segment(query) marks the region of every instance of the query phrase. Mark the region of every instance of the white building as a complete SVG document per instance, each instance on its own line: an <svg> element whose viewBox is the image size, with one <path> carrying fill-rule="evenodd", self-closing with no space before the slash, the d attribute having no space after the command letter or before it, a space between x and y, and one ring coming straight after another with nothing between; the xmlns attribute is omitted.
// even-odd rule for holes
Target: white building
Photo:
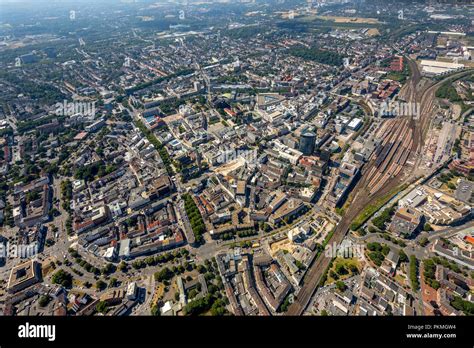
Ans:
<svg viewBox="0 0 474 348"><path fill-rule="evenodd" d="M353 118L348 125L348 128L354 131L357 131L362 125L362 120L358 118Z"/></svg>
<svg viewBox="0 0 474 348"><path fill-rule="evenodd" d="M429 76L435 76L442 75L461 70L465 67L464 64L437 61L433 60L421 60L420 65L421 63L422 71L423 73Z"/></svg>
<svg viewBox="0 0 474 348"><path fill-rule="evenodd" d="M137 295L138 289L136 282L132 282L128 284L127 288L126 297L130 300L135 300Z"/></svg>

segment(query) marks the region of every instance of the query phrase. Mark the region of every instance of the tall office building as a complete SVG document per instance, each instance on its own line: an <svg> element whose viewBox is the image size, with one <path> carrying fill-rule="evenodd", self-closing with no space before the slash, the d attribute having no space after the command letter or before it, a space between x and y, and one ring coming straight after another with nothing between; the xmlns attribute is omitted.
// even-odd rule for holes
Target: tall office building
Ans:
<svg viewBox="0 0 474 348"><path fill-rule="evenodd" d="M301 135L299 146L299 150L305 155L311 155L314 151L315 148L316 134L312 132L306 132Z"/></svg>

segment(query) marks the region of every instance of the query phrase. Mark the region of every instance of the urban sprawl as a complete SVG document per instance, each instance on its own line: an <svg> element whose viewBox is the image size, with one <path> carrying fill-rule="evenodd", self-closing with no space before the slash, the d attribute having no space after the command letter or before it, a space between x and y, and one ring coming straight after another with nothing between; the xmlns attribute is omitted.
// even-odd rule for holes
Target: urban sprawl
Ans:
<svg viewBox="0 0 474 348"><path fill-rule="evenodd" d="M470 1L254 0L203 1L45 3L28 10L4 3L0 20L0 311L4 315L98 315L105 316L134 315L186 316L191 315L320 315L349 316L474 315L474 6Z"/></svg>

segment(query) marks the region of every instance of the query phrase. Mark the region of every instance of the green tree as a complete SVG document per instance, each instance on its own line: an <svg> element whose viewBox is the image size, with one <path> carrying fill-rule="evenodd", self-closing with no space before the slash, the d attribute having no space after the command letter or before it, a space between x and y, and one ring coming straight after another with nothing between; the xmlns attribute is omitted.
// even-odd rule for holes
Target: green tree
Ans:
<svg viewBox="0 0 474 348"><path fill-rule="evenodd" d="M121 261L121 262L118 267L119 270L123 272L126 272L128 269L128 265L125 261Z"/></svg>
<svg viewBox="0 0 474 348"><path fill-rule="evenodd" d="M109 288L116 287L118 284L118 280L115 278L111 278L108 285Z"/></svg>
<svg viewBox="0 0 474 348"><path fill-rule="evenodd" d="M192 299L198 295L198 291L196 289L192 289L192 291L191 289L188 295L189 298Z"/></svg>
<svg viewBox="0 0 474 348"><path fill-rule="evenodd" d="M404 263L407 262L408 262L408 257L404 251L402 250L400 250L399 254L399 258L400 262Z"/></svg>
<svg viewBox="0 0 474 348"><path fill-rule="evenodd" d="M344 275L348 274L348 271L344 265L345 264L339 263L338 263L335 268L337 274L341 276Z"/></svg>
<svg viewBox="0 0 474 348"><path fill-rule="evenodd" d="M72 285L73 278L71 274L67 272L62 269L59 269L54 275L53 273L52 280L51 278L53 284L58 284L63 286L69 289Z"/></svg>
<svg viewBox="0 0 474 348"><path fill-rule="evenodd" d="M423 230L427 232L432 231L433 231L433 230L432 226L429 223L425 223L423 227Z"/></svg>
<svg viewBox="0 0 474 348"><path fill-rule="evenodd" d="M100 291L101 291L106 288L107 284L103 281L102 280L98 280L95 285L96 289Z"/></svg>
<svg viewBox="0 0 474 348"><path fill-rule="evenodd" d="M98 312L103 314L107 312L108 307L107 303L104 301L100 301L96 306L97 313Z"/></svg>
<svg viewBox="0 0 474 348"><path fill-rule="evenodd" d="M336 287L338 291L343 292L347 289L347 287L345 283L341 281L337 281L336 283Z"/></svg>
<svg viewBox="0 0 474 348"><path fill-rule="evenodd" d="M156 272L154 276L156 281L162 282L166 280L170 280L174 275L174 273L167 267L164 268L158 272Z"/></svg>
<svg viewBox="0 0 474 348"><path fill-rule="evenodd" d="M429 242L428 238L424 236L425 237L420 238L419 242L418 242L420 246L424 247L425 246L429 244Z"/></svg>
<svg viewBox="0 0 474 348"><path fill-rule="evenodd" d="M417 258L413 255L411 255L410 258L410 278L413 291L417 291L419 289L418 272L418 262Z"/></svg>
<svg viewBox="0 0 474 348"><path fill-rule="evenodd" d="M470 316L474 316L474 303L467 301L463 299L459 296L454 296L453 300L451 301L451 305L456 309L462 311L465 315Z"/></svg>
<svg viewBox="0 0 474 348"><path fill-rule="evenodd" d="M51 297L48 295L41 295L38 302L40 306L40 307L44 307L51 301Z"/></svg>
<svg viewBox="0 0 474 348"><path fill-rule="evenodd" d="M156 316L160 316L161 312L160 314L160 310L158 306L159 305L154 304L151 308L151 315Z"/></svg>

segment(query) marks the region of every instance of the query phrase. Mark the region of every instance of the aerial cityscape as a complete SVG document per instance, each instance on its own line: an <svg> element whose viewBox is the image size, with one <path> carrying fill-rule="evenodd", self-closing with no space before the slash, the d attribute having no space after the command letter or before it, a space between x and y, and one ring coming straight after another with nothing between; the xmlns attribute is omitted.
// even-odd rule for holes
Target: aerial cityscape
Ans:
<svg viewBox="0 0 474 348"><path fill-rule="evenodd" d="M24 1L0 0L0 316L474 316L474 4L469 0L140 0Z"/></svg>

